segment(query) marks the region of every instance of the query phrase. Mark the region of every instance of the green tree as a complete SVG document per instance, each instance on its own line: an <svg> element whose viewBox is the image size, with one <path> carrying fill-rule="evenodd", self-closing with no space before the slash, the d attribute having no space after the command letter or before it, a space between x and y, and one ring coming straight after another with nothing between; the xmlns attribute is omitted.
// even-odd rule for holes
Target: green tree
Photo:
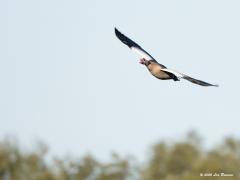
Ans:
<svg viewBox="0 0 240 180"><path fill-rule="evenodd" d="M102 162L98 161L91 155L86 155L80 158L55 158L54 161L45 161L48 150L46 145L42 143L38 143L33 150L27 151L19 146L16 139L8 138L0 142L0 180L140 180L138 179L147 180L209 180L214 178L211 176L200 176L200 174L213 173L220 175L223 173L233 175L233 177L217 176L213 179L220 180L230 179L235 180L240 180L240 141L230 137L226 138L220 145L215 146L209 150L203 150L201 143L201 138L194 132L190 132L184 140L173 143L160 142L151 147L147 163L139 163L132 158L132 156L123 158L115 153L109 162Z"/></svg>

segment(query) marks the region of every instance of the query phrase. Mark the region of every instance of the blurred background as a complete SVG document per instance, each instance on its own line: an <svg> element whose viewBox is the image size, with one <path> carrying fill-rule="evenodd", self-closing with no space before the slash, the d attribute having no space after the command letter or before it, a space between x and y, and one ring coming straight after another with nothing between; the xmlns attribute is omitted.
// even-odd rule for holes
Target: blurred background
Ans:
<svg viewBox="0 0 240 180"><path fill-rule="evenodd" d="M0 2L0 172L0 178L5 179L105 179L169 179L207 179L212 177L201 177L199 173L231 173L234 177L219 177L219 179L239 179L240 156L239 105L240 95L239 75L240 45L240 1L212 0L193 1L189 0L151 1L116 1L104 0L100 1L54 0L48 1L10 0ZM199 79L212 83L220 84L220 88L206 88L184 81L161 81L151 76L143 66L139 65L137 56L115 37L114 26L137 42L162 64Z"/></svg>

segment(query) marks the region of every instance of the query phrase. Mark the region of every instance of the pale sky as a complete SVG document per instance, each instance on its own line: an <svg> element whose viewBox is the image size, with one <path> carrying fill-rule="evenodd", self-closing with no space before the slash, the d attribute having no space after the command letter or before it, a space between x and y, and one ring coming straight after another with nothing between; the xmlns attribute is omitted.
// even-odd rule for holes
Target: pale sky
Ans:
<svg viewBox="0 0 240 180"><path fill-rule="evenodd" d="M52 154L70 154L81 156L88 152L101 159L106 159L112 151L116 151L123 155L131 154L140 159L147 156L150 146L160 140L175 139L184 136L187 131L195 129L203 136L206 144L213 144L219 142L225 135L231 135L240 138L240 85L239 81L240 51L240 0L203 0L199 1L185 0L154 1L124 0L119 1L105 0L100 1L94 0L70 0L66 1L58 0L43 0L39 1L25 0L10 0L0 2L0 132L0 139L10 134L15 136L24 144L29 145L40 139L48 144ZM151 76L145 67L138 63L139 57L131 51L115 37L114 30L115 25L123 33L137 42L161 63L168 67L208 82L219 84L220 88L208 87L202 87L183 80L179 82L169 81L161 81Z"/></svg>

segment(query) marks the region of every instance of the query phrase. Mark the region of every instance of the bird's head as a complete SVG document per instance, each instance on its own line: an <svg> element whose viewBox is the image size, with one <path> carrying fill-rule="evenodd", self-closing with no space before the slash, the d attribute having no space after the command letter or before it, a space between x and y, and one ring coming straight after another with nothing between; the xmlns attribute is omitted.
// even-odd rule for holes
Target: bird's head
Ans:
<svg viewBox="0 0 240 180"><path fill-rule="evenodd" d="M150 64L151 63L147 60L143 58L141 59L140 59L139 63L143 65L147 65L146 66Z"/></svg>

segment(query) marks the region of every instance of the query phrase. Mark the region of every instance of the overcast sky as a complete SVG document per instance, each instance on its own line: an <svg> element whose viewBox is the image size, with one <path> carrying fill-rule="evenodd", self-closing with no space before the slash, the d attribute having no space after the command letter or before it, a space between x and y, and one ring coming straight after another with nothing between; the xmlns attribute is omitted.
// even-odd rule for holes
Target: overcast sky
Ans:
<svg viewBox="0 0 240 180"><path fill-rule="evenodd" d="M211 144L219 142L223 136L230 135L240 138L240 82L239 78L240 54L240 0L203 0L199 1L187 0L152 1L126 0L117 1L107 0L71 0L67 1L57 0L43 0L39 1L25 0L0 1L0 134L1 139L7 135L15 135L23 143L30 145L39 139L49 144L52 154L73 154L79 156L89 152L101 159L106 159L113 150L123 155L129 153L141 158L146 156L150 146L160 140L181 138L188 130L195 129L203 136L206 144ZM151 76L145 67L138 63L139 57L131 51L115 37L114 30L115 25L123 33L137 42L161 63L168 67L208 82L219 84L220 88L210 87L202 87L183 80L179 82L169 81L161 81Z"/></svg>

